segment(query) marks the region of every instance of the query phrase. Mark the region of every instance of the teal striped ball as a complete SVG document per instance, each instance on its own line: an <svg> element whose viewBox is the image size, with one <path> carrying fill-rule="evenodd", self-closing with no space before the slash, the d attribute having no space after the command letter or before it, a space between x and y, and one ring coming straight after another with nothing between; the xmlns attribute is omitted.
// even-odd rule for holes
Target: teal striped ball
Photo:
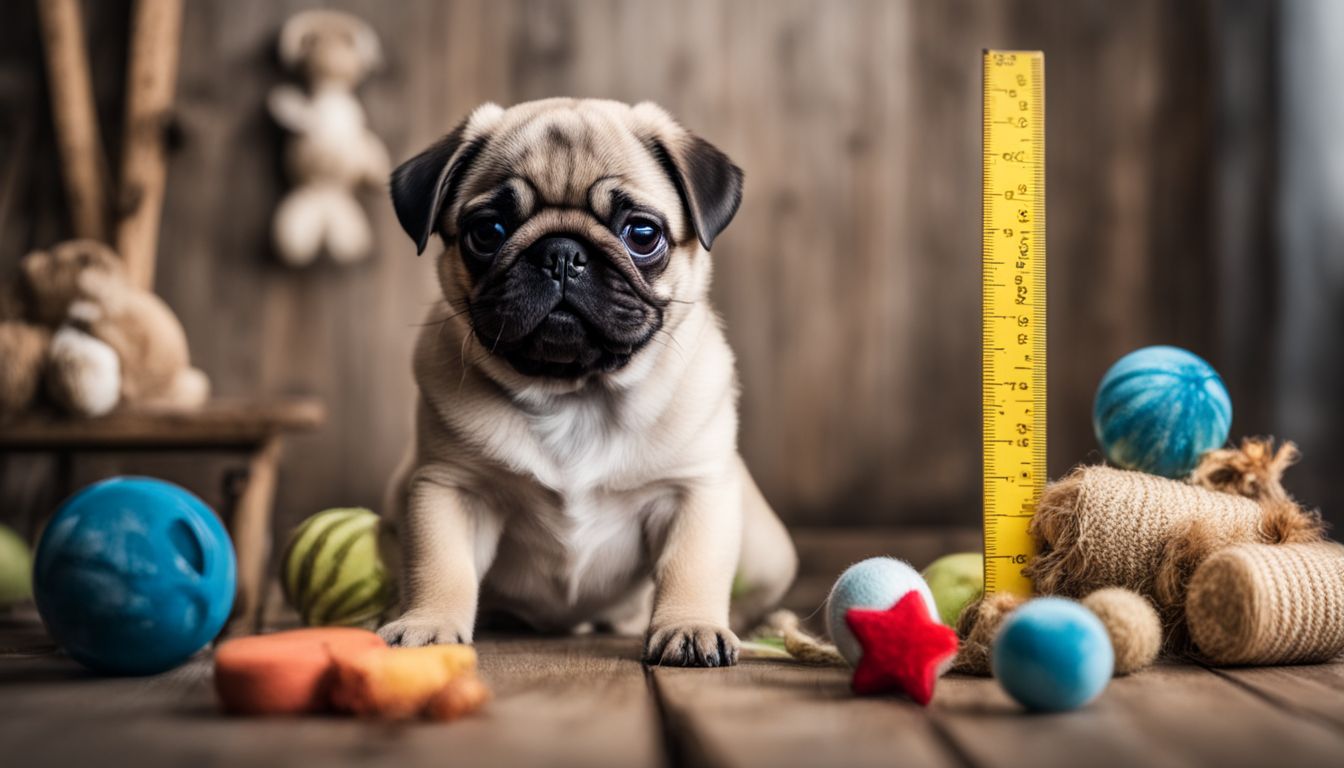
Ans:
<svg viewBox="0 0 1344 768"><path fill-rule="evenodd" d="M1205 360L1188 351L1170 346L1153 346L1130 352L1114 364L1103 377L1094 401L1093 418L1094 432L1107 460L1118 466L1171 478L1184 478L1196 465L1201 455L1227 443L1233 407L1221 377Z"/></svg>

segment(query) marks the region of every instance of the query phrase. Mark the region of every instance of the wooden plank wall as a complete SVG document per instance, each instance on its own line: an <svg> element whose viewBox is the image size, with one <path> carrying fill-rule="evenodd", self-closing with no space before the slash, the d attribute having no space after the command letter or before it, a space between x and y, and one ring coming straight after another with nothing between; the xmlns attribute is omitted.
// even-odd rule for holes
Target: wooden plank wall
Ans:
<svg viewBox="0 0 1344 768"><path fill-rule="evenodd" d="M659 101L745 167L748 193L737 221L716 245L715 297L737 352L743 383L742 448L767 495L792 523L976 523L978 516L979 50L988 46L1048 50L1051 295L1051 473L1096 456L1090 424L1092 389L1109 363L1134 346L1163 342L1187 346L1226 366L1242 432L1273 430L1265 334L1224 301L1265 301L1273 281L1247 280L1272 254L1242 247L1225 271L1220 249L1247 231L1266 241L1264 211L1221 193L1224 168L1247 195L1268 192L1267 131L1223 141L1229 116L1268 108L1273 25L1268 3L1047 1L665 0L340 0L329 4L369 18L386 45L387 67L362 89L373 123L398 159L414 154L484 99L507 103L559 94ZM187 6L179 90L178 146L172 157L157 288L184 318L196 358L224 395L314 393L326 398L334 418L325 433L295 442L281 483L281 513L288 522L328 505L375 504L407 437L411 389L407 360L417 323L433 296L429 257L418 259L381 194L369 197L381 252L365 266L288 271L268 254L269 215L283 189L278 167L282 136L264 113L263 95L283 77L272 54L278 25L307 1L201 1ZM0 267L61 234L63 223L31 7L7 4L0 44L5 154L25 163L0 232ZM98 2L90 10L90 34L110 152L116 147L126 2ZM1263 80L1230 110L1219 77L1231 59ZM36 499L29 468L8 475L5 498ZM181 460L173 471L200 471Z"/></svg>

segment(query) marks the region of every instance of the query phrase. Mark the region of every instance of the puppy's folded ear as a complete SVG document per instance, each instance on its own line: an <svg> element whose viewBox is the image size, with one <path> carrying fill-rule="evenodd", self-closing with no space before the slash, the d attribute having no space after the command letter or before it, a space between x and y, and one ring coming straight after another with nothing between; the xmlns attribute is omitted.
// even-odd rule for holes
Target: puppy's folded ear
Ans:
<svg viewBox="0 0 1344 768"><path fill-rule="evenodd" d="M710 249L714 240L728 225L737 211L741 201L743 186L743 171L721 151L705 140L682 130L680 135L671 137L654 136L648 140L650 150L668 173L689 213L699 240L706 250Z"/></svg>
<svg viewBox="0 0 1344 768"><path fill-rule="evenodd" d="M480 129L481 123L502 114L502 109L495 104L486 104L479 108L448 134L422 152L396 168L391 175L390 188L394 208L400 224L417 245L417 255L423 252L444 208L451 204L465 174L484 146L485 138Z"/></svg>

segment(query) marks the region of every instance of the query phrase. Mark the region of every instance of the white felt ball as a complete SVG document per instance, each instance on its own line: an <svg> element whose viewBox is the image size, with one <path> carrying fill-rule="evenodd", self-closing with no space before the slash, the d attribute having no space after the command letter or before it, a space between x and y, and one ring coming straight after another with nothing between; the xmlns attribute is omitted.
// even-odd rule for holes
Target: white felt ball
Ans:
<svg viewBox="0 0 1344 768"><path fill-rule="evenodd" d="M888 557L875 557L856 563L844 571L834 585L828 598L826 618L828 633L842 656L853 666L857 665L862 655L862 648L851 632L845 619L847 612L852 608L888 610L910 591L917 590L923 598L932 621L939 621L939 613L932 592L919 573L906 562Z"/></svg>

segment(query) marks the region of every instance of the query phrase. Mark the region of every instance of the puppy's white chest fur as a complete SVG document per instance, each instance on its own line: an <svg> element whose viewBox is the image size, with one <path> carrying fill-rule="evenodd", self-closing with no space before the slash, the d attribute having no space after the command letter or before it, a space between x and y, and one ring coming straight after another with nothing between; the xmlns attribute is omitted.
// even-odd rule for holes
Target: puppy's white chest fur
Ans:
<svg viewBox="0 0 1344 768"><path fill-rule="evenodd" d="M483 582L483 608L501 608L542 628L565 629L594 618L621 619L611 614L639 592L652 573L646 538L650 529L662 525L658 510L669 507L673 491L667 484L647 482L647 471L629 472L632 457L647 457L651 452L648 437L623 426L619 404L602 394L568 396L548 403L542 412L527 416L527 433L533 442L520 469L515 510L500 510L503 525L496 557Z"/></svg>

